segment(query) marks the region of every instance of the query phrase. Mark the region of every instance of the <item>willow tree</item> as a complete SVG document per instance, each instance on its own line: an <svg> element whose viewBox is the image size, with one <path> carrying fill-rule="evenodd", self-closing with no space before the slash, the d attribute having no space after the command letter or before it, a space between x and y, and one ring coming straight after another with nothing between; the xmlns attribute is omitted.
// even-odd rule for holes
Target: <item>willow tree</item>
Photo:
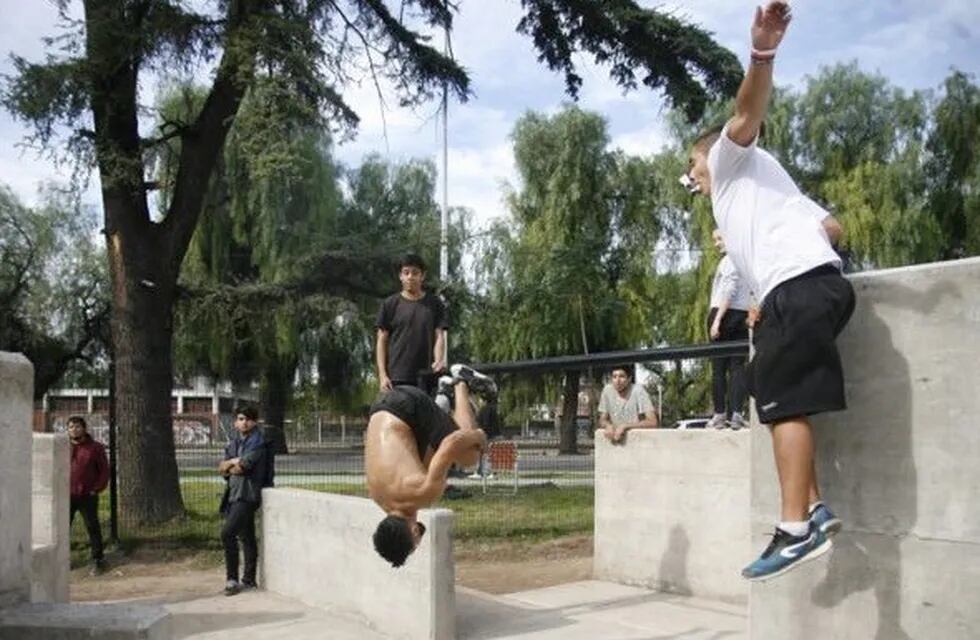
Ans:
<svg viewBox="0 0 980 640"><path fill-rule="evenodd" d="M493 241L483 254L481 282L487 293L484 309L474 315L470 333L475 354L479 359L506 360L588 353L628 347L650 339L648 307L653 303L648 281L653 269L653 250L659 237L660 223L654 214L658 187L651 179L651 167L641 160L610 152L606 124L601 116L571 107L552 117L531 113L520 119L513 132L515 160L521 187L509 195L510 221L493 232ZM562 418L559 430L561 451L576 451L575 420L581 370L566 371L562 387Z"/></svg>
<svg viewBox="0 0 980 640"><path fill-rule="evenodd" d="M14 75L6 86L4 101L7 108L34 126L37 143L77 152L99 170L113 304L112 339L116 362L116 412L120 425L120 506L131 519L158 522L183 512L171 428L170 398L173 381L173 310L181 265L200 217L211 178L244 96L263 77L274 77L293 88L333 122L353 127L358 117L342 98L347 87L371 76L392 86L402 104L420 104L444 88L460 99L469 95L469 79L462 67L430 45L427 33L451 29L455 5L444 0L403 0L394 11L386 0L213 0L190 4L177 0L82 0L82 20L70 17L71 0L57 0L65 22L64 37L51 40L48 58L36 63L14 56ZM625 88L644 86L665 91L672 104L696 117L712 94L733 91L741 75L737 60L704 31L666 13L640 8L634 0L611 0L599 3L576 0L522 0L525 14L517 28L531 37L543 61L563 74L572 95L582 83L574 70L573 56L580 50L609 65L612 77ZM189 76L204 69L212 78L205 101L193 119L157 131L141 132L141 90L156 76L180 73ZM169 206L163 216L152 216L148 196L157 185L145 179L147 153L175 136L183 143ZM278 148L274 129L270 129L261 150ZM55 135L67 128L67 139Z"/></svg>

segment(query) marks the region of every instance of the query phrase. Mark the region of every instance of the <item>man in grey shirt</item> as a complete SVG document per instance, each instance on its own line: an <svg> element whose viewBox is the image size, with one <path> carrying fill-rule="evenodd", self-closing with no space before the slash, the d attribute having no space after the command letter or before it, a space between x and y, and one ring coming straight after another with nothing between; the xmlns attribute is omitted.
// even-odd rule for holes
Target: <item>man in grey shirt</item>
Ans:
<svg viewBox="0 0 980 640"><path fill-rule="evenodd" d="M656 413L649 395L643 387L631 383L629 370L625 367L615 367L611 374L611 382L605 386L601 394L598 407L599 417L599 425L605 437L615 444L623 442L627 431L633 429L646 429L658 427Z"/></svg>

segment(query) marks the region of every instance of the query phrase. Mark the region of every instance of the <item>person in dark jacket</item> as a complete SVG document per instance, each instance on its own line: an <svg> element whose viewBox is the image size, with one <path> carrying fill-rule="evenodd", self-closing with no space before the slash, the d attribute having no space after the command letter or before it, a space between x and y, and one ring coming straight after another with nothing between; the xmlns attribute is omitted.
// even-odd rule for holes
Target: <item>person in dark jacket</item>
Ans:
<svg viewBox="0 0 980 640"><path fill-rule="evenodd" d="M82 416L73 416L68 419L67 429L71 444L70 483L70 522L72 522L77 511L81 512L89 537L93 566L91 571L92 575L99 575L105 572L106 564L103 556L104 548L100 524L98 516L98 494L106 488L109 480L109 467L105 447L88 435L86 422Z"/></svg>
<svg viewBox="0 0 980 640"><path fill-rule="evenodd" d="M255 407L245 406L237 409L235 425L238 435L228 443L223 461L219 464L218 471L226 480L227 484L221 505L221 511L225 519L221 537L225 552L226 578L225 594L229 596L256 587L256 574L258 551L255 533L255 515L260 506L262 487L271 485L269 470L268 446L261 432L257 427L258 414ZM241 581L239 581L239 539L241 543L244 563Z"/></svg>

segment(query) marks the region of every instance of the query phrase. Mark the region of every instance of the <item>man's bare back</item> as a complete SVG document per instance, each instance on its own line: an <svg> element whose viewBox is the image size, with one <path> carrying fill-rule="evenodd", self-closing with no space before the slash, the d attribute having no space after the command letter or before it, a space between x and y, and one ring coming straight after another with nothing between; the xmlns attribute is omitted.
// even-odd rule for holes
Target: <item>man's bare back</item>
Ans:
<svg viewBox="0 0 980 640"><path fill-rule="evenodd" d="M369 495L388 515L379 526L374 536L376 549L395 566L399 566L417 545L425 529L416 519L417 511L436 502L445 490L448 471L453 464L468 468L477 464L486 445L486 434L477 425L470 399L470 384L494 384L486 376L457 365L452 368L460 374L454 386L455 408L451 418L423 393L414 388L398 387L381 398L373 407L365 438L365 464Z"/></svg>

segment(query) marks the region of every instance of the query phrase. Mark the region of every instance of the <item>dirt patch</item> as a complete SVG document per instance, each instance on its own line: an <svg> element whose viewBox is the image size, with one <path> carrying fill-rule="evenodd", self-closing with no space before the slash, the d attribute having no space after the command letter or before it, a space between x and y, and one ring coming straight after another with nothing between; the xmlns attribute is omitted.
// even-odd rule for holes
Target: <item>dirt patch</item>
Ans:
<svg viewBox="0 0 980 640"><path fill-rule="evenodd" d="M220 553L142 547L126 556L120 554L107 557L110 567L106 574L96 577L89 576L88 566L76 569L71 572L71 600L77 602L131 600L152 600L158 602L173 602L215 595L224 587L224 570ZM457 584L494 594L510 593L588 579L592 569L592 536L571 536L541 542L501 541L492 543L459 541L455 546Z"/></svg>
<svg viewBox="0 0 980 640"><path fill-rule="evenodd" d="M88 566L72 570L70 581L70 598L74 602L133 600L151 599L160 602L173 602L214 595L224 588L224 570L216 553L192 552L168 549L141 548L129 555L113 554L107 557L109 568L105 574L96 577L90 576Z"/></svg>
<svg viewBox="0 0 980 640"><path fill-rule="evenodd" d="M593 540L591 536L571 536L537 543L504 541L491 543L457 543L455 551L457 584L493 594L511 593L589 579L592 573L592 562Z"/></svg>

